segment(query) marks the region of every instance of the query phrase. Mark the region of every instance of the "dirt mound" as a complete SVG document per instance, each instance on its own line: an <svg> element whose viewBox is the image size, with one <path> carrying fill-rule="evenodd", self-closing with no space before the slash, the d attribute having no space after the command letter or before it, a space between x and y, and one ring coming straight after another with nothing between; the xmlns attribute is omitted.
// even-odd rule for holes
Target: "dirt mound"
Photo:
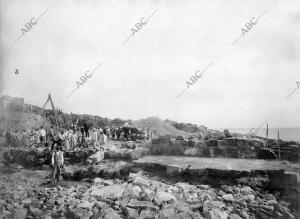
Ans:
<svg viewBox="0 0 300 219"><path fill-rule="evenodd" d="M191 134L187 132L179 130L174 127L168 123L162 120L157 117L149 117L149 118L137 120L133 121L133 125L139 128L150 129L148 130L152 131L155 136L163 136L165 135L178 136L180 135L184 137L189 137Z"/></svg>

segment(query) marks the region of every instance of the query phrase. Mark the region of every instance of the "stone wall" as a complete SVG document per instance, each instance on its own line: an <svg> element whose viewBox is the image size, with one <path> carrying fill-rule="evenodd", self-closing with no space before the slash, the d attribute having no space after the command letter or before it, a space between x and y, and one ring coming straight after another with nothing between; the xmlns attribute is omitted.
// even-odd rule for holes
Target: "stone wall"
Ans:
<svg viewBox="0 0 300 219"><path fill-rule="evenodd" d="M260 149L264 147L264 142L260 140L253 139L249 139L235 138L229 137L231 138L224 138L221 140L212 139L201 141L179 140L168 138L157 139L152 142L151 153L154 155L181 155L203 157L217 157L240 158L257 158L257 154Z"/></svg>

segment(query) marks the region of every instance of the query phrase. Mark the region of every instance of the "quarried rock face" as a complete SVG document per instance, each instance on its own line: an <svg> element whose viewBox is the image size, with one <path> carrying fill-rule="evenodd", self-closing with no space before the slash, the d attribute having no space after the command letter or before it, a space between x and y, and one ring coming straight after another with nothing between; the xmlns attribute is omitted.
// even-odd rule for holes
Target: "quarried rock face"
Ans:
<svg viewBox="0 0 300 219"><path fill-rule="evenodd" d="M159 141L153 141L151 148L151 154L158 155L184 155L188 156L209 157L217 157L240 158L256 158L258 150L264 146L264 142L258 139L247 139L235 137L224 137L220 140L214 139L210 139L203 141L196 141L191 144L189 144L184 140L180 143L171 139L162 139Z"/></svg>
<svg viewBox="0 0 300 219"><path fill-rule="evenodd" d="M20 164L25 167L39 167L43 165L49 165L51 162L51 151L47 148L38 148L30 149L18 148L14 148L9 151L4 152L3 156L4 160L4 163L8 164L15 163ZM81 150L70 151L64 152L65 164L85 163L87 158L91 155L95 153L95 150L89 149L79 149Z"/></svg>
<svg viewBox="0 0 300 219"><path fill-rule="evenodd" d="M150 154L150 149L148 148L144 148L138 147L134 149L125 149L111 150L105 151L104 158L106 159L125 160L135 160L140 158L144 156L146 156Z"/></svg>
<svg viewBox="0 0 300 219"><path fill-rule="evenodd" d="M133 164L128 162L122 161L110 161L106 160L96 165L68 165L64 166L64 170L63 173L64 179L69 180L81 180L87 178L93 179L97 177L101 177L106 179L111 178L111 179L118 178L126 178L129 174L130 170L133 165Z"/></svg>

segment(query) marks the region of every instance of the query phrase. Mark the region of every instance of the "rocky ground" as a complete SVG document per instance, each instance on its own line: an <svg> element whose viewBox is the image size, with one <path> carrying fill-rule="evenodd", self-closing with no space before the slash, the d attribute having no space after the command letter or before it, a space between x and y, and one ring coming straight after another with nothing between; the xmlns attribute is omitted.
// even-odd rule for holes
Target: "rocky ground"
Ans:
<svg viewBox="0 0 300 219"><path fill-rule="evenodd" d="M223 219L228 218L232 219L245 218L296 218L296 215L289 209L292 209L290 203L282 200L279 193L272 194L265 191L260 188L251 187L244 185L223 185L217 188L213 188L209 185L196 184L194 185L182 182L172 183L157 177L150 176L143 172L131 173L126 180L114 179L106 179L96 178L90 182L79 182L65 181L57 183L49 183L49 171L19 169L6 169L2 167L0 179L0 202L1 218L104 218L108 219L125 218L217 218Z"/></svg>
<svg viewBox="0 0 300 219"><path fill-rule="evenodd" d="M50 177L51 169L45 163L49 162L46 149L14 149L9 153L5 150L1 151L0 158L7 166L0 163L0 218L80 218L103 218L107 219L130 218L204 218L208 219L271 218L298 218L299 191L295 193L297 198L292 199L281 191L268 191L265 178L259 176L255 177L245 177L233 180L210 179L210 181L206 181L197 176L193 178L181 175L174 177L168 176L160 169L151 170L134 166L132 160L147 153L147 147L131 143L121 143L111 142L108 148L99 151L78 149L66 153L66 163L64 173L64 181L57 183L51 182Z"/></svg>

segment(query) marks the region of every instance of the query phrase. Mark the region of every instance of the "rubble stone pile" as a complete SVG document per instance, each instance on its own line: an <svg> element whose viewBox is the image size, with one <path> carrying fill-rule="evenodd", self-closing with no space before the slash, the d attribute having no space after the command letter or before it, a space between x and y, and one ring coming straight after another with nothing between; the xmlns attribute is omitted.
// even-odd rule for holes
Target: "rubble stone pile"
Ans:
<svg viewBox="0 0 300 219"><path fill-rule="evenodd" d="M47 186L39 186L40 183L47 180L47 176L41 171L38 172L34 171L29 178L29 172L23 171L0 176L0 191L1 195L0 204L1 215L7 218L56 218L60 217L71 218L104 218L108 219L117 218L204 218L210 219L215 218L225 219L254 218L296 218L293 212L290 203L282 200L278 193L272 194L254 187L254 188L244 185L225 185L215 188L208 185L193 185L181 182L173 183L163 182L140 173L131 173L127 180L114 179L116 180L97 178L90 184L86 183L72 183L63 182L60 184L51 184Z"/></svg>

